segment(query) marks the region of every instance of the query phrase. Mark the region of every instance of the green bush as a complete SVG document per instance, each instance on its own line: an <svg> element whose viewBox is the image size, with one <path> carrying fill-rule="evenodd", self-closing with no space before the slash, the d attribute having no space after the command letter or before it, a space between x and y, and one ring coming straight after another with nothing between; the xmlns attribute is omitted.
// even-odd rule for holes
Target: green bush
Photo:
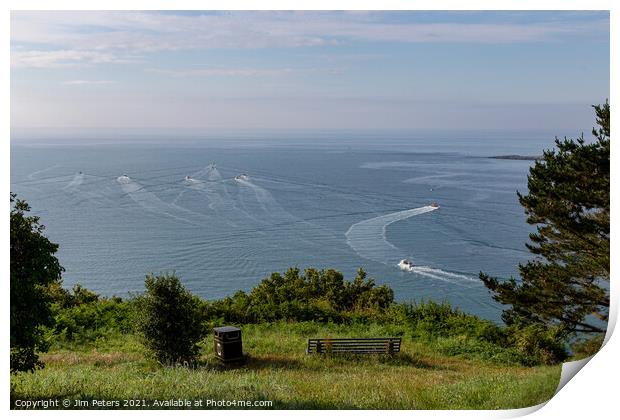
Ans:
<svg viewBox="0 0 620 420"><path fill-rule="evenodd" d="M69 308L84 304L94 303L99 301L100 297L99 295L85 288L79 284L74 285L71 291L68 290L62 287L61 283L54 283L47 287L47 294L55 305L60 308ZM114 297L111 299L120 299Z"/></svg>
<svg viewBox="0 0 620 420"><path fill-rule="evenodd" d="M65 340L71 340L80 343L94 340L108 335L115 332L122 333L128 333L132 331L132 327L130 322L132 307L130 302L126 302L118 299L102 299L94 302L84 303L66 308L58 308L55 315L55 325L53 329L58 338Z"/></svg>
<svg viewBox="0 0 620 420"><path fill-rule="evenodd" d="M462 336L479 339L501 345L505 343L505 335L501 328L492 322L463 312L456 308L454 308L447 302L437 303L432 301L422 302L418 303L408 304L402 304L405 316L412 330L412 335L416 336L431 337Z"/></svg>
<svg viewBox="0 0 620 420"><path fill-rule="evenodd" d="M597 334L592 336L582 339L576 342L572 346L573 358L576 360L582 359L593 355L597 353L600 349L603 343L604 338L604 334Z"/></svg>
<svg viewBox="0 0 620 420"><path fill-rule="evenodd" d="M568 355L561 332L557 329L536 325L512 325L508 327L500 327L492 322L460 311L446 302L438 303L431 301L422 303L401 304L400 312L408 324L413 337L422 338L436 345L437 349L446 355L461 355L506 363L516 363L528 366L543 364L556 364L566 359Z"/></svg>
<svg viewBox="0 0 620 420"><path fill-rule="evenodd" d="M200 300L187 291L176 276L166 274L157 276L147 274L145 282L146 293L136 298L136 323L137 329L147 349L156 360L165 365L173 366L180 364L193 363L199 352L199 342L205 335L205 331L202 307Z"/></svg>
<svg viewBox="0 0 620 420"><path fill-rule="evenodd" d="M556 328L551 328L541 325L533 324L525 326L511 326L507 328L508 336L508 346L514 349L522 355L522 364L529 366L541 364L555 364L564 360L569 356L560 330Z"/></svg>
<svg viewBox="0 0 620 420"><path fill-rule="evenodd" d="M369 319L386 311L393 302L393 292L387 285L376 286L373 279L366 279L366 273L360 269L354 281L347 281L340 272L332 269L320 270L309 268L302 274L298 268L291 268L283 274L275 273L264 279L249 293L241 291L230 297L211 303L207 310L209 317L222 319L227 322L246 323L264 322L280 320L299 321L313 320L323 322L349 322L353 319Z"/></svg>
<svg viewBox="0 0 620 420"><path fill-rule="evenodd" d="M115 334L132 333L131 317L133 301L124 301L119 297L103 298L78 284L70 290L64 289L59 282L49 286L46 292L52 301L51 310L54 320L53 327L45 329L46 338L49 344L71 342L82 344L100 339Z"/></svg>

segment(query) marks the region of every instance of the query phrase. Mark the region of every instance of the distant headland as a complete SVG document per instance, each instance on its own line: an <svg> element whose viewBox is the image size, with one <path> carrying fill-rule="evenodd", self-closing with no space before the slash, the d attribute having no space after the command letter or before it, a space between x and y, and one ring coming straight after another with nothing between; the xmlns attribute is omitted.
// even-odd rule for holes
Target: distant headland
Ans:
<svg viewBox="0 0 620 420"><path fill-rule="evenodd" d="M500 155L498 156L491 156L488 158L495 159L516 160L537 160L542 159L542 156L521 155Z"/></svg>

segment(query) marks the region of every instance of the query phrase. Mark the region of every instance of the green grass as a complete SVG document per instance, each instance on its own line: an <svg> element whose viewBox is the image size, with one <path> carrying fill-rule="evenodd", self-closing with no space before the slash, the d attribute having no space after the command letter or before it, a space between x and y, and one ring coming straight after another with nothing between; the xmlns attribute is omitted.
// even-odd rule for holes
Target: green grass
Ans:
<svg viewBox="0 0 620 420"><path fill-rule="evenodd" d="M50 399L114 400L133 399L151 401L183 398L191 400L271 400L275 409L297 408L430 409L506 409L536 405L551 398L559 381L560 366L523 367L500 358L486 357L484 351L472 350L461 342L456 346L452 340L419 341L405 334L399 356L342 356L304 355L308 337L385 336L405 333L396 325L357 325L349 326L308 322L287 324L280 323L243 326L244 352L249 356L244 366L224 366L213 357L212 336L205 339L199 365L195 368L166 368L144 359L142 346L133 335L117 335L88 344L57 343L42 358L47 367L32 373L22 373L11 376L11 401Z"/></svg>

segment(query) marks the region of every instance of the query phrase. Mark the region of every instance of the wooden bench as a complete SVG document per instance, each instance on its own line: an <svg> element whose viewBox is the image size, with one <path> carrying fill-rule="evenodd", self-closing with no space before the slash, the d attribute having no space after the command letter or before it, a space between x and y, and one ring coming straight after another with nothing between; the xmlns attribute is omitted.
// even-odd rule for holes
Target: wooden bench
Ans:
<svg viewBox="0 0 620 420"><path fill-rule="evenodd" d="M306 351L306 354L317 353L321 353L342 354L346 353L361 354L394 354L400 352L401 341L401 337L388 337L384 338L327 338L309 339Z"/></svg>

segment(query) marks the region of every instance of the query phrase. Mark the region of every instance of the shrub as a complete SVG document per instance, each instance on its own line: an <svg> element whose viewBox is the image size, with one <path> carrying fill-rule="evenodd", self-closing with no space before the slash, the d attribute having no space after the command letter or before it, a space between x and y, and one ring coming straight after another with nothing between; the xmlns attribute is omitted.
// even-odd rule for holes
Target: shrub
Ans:
<svg viewBox="0 0 620 420"><path fill-rule="evenodd" d="M64 289L59 281L48 286L47 291L47 295L50 297L53 304L60 308L68 308L80 305L98 302L100 298L99 295L85 288L79 284L74 285L71 291ZM111 299L119 299L114 297Z"/></svg>
<svg viewBox="0 0 620 420"><path fill-rule="evenodd" d="M102 298L97 294L77 284L70 290L65 289L59 282L49 285L46 292L52 301L51 310L54 319L53 326L44 329L46 341L50 344L58 344L62 345L69 341L81 344L94 341L98 339L116 334L132 333L131 319L132 301L123 301L120 297Z"/></svg>
<svg viewBox="0 0 620 420"><path fill-rule="evenodd" d="M582 339L578 341L572 345L573 358L577 360L591 356L597 353L600 349L603 343L604 338L604 334L598 334Z"/></svg>
<svg viewBox="0 0 620 420"><path fill-rule="evenodd" d="M136 298L136 314L137 328L148 350L160 363L171 366L179 364L193 363L199 351L198 343L204 336L206 332L203 322L200 300L187 291L176 276L167 274L156 276L147 274L145 282L146 293Z"/></svg>
<svg viewBox="0 0 620 420"><path fill-rule="evenodd" d="M561 332L558 328L550 328L542 325L534 324L523 326L511 326L507 328L508 336L508 346L512 347L522 355L522 364L530 366L541 364L556 364L566 359L568 355Z"/></svg>
<svg viewBox="0 0 620 420"><path fill-rule="evenodd" d="M460 311L446 302L438 303L431 301L425 302L419 303L394 305L402 307L392 313L402 312L411 330L412 336L426 339L435 345L438 350L447 355L464 355L468 357L489 359L504 363L517 363L528 366L543 364L556 364L566 359L567 355L561 330L537 325L513 325L506 327L500 327L492 322Z"/></svg>
<svg viewBox="0 0 620 420"><path fill-rule="evenodd" d="M359 320L363 318L368 319L385 312L393 302L394 293L387 285L376 286L373 279L366 279L366 274L361 268L353 281L345 280L342 273L332 269L320 270L309 268L302 274L298 268L291 268L284 273L274 273L264 279L249 293L239 291L234 296L210 303L207 310L209 317L224 319L228 322L247 323L274 321L278 320L301 321L312 320L324 322L347 322L353 319Z"/></svg>
<svg viewBox="0 0 620 420"><path fill-rule="evenodd" d="M109 335L114 332L123 333L129 333L132 329L130 319L131 315L131 303L122 301L117 297L112 299L102 299L92 302L84 303L64 308L60 308L55 311L55 324L53 329L56 337L65 340L71 340L77 342L82 342L92 341Z"/></svg>
<svg viewBox="0 0 620 420"><path fill-rule="evenodd" d="M410 325L413 335L420 336L435 337L440 336L444 337L449 336L465 336L490 342L500 345L504 344L505 340L505 335L501 328L492 322L463 312L456 308L454 308L447 302L437 303L432 301L422 302L418 303L408 304L403 304L405 316Z"/></svg>

